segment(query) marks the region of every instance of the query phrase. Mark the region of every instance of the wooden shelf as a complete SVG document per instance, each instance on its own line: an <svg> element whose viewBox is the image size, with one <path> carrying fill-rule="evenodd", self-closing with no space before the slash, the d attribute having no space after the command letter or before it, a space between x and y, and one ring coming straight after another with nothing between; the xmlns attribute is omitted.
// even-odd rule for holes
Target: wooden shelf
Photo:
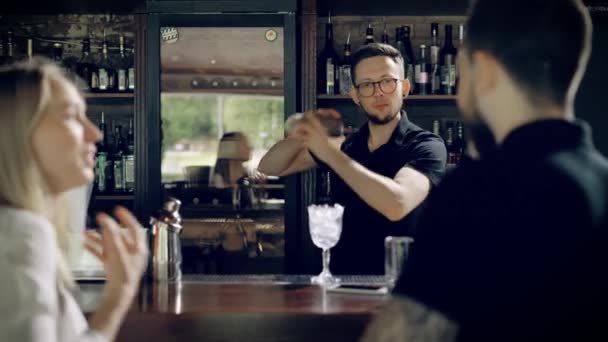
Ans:
<svg viewBox="0 0 608 342"><path fill-rule="evenodd" d="M404 100L409 101L414 100L437 101L456 101L456 95L410 95ZM351 100L350 96L346 95L317 95L317 100Z"/></svg>
<svg viewBox="0 0 608 342"><path fill-rule="evenodd" d="M134 98L134 93L86 93L84 98L91 99L102 99L121 98Z"/></svg>
<svg viewBox="0 0 608 342"><path fill-rule="evenodd" d="M126 201L130 200L134 200L134 195L130 194L126 194L122 195L123 194L118 194L116 195L94 195L94 199L97 200L126 200Z"/></svg>

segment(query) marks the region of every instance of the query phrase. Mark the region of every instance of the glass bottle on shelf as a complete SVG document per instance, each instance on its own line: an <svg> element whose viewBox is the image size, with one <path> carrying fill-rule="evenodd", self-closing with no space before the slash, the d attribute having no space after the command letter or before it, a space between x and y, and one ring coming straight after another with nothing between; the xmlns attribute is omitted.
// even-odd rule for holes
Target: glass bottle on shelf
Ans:
<svg viewBox="0 0 608 342"><path fill-rule="evenodd" d="M76 68L77 75L81 78L83 82L82 86L82 90L96 92L99 88L99 83L98 72L96 67L95 62L91 54L90 37L85 37L82 42L82 55L80 59L77 63Z"/></svg>
<svg viewBox="0 0 608 342"><path fill-rule="evenodd" d="M404 60L404 77L407 78L407 73L408 65L409 63L407 54L405 50L405 46L403 40L403 27L397 27L395 31L395 41L394 46L401 54Z"/></svg>
<svg viewBox="0 0 608 342"><path fill-rule="evenodd" d="M402 26L402 38L406 57L407 55L407 78L410 82L411 87L410 88L410 94L414 94L416 90L415 91L416 86L415 81L415 75L414 68L415 70L416 61L410 36L411 36L411 30L410 26Z"/></svg>
<svg viewBox="0 0 608 342"><path fill-rule="evenodd" d="M390 44L389 37L389 36L386 29L386 25L385 23L383 32L381 36L381 43L386 44Z"/></svg>
<svg viewBox="0 0 608 342"><path fill-rule="evenodd" d="M59 43L53 43L53 58L52 58L55 63L63 72L66 76L70 76L70 69L66 66L64 61L63 58L63 44Z"/></svg>
<svg viewBox="0 0 608 342"><path fill-rule="evenodd" d="M456 158L455 163L458 164L460 163L465 153L466 147L466 141L464 137L464 126L462 122L458 121L456 127L456 137L454 145L455 145L455 152Z"/></svg>
<svg viewBox="0 0 608 342"><path fill-rule="evenodd" d="M102 54L101 59L98 65L99 81L99 92L111 92L115 91L116 87L116 71L112 62L109 57L108 52L108 43L105 31L104 29L104 36L102 44Z"/></svg>
<svg viewBox="0 0 608 342"><path fill-rule="evenodd" d="M449 121L446 126L446 138L445 142L448 156L447 157L447 165L456 165L458 158L458 151L457 147L455 143L454 134L454 126L452 121Z"/></svg>
<svg viewBox="0 0 608 342"><path fill-rule="evenodd" d="M135 89L135 69L134 65L135 61L135 48L133 48L132 51L131 55L127 57L128 67L127 71L128 81L128 91L132 93Z"/></svg>
<svg viewBox="0 0 608 342"><path fill-rule="evenodd" d="M456 75L455 59L457 51L452 42L452 25L445 25L445 42L440 52L441 62L441 85L442 93L446 95L455 95Z"/></svg>
<svg viewBox="0 0 608 342"><path fill-rule="evenodd" d="M339 89L336 84L337 82L337 70L339 63L339 58L334 48L333 33L333 26L331 22L331 17L328 17L328 21L326 24L326 34L325 45L318 59L318 90L320 94L333 95L337 93Z"/></svg>
<svg viewBox="0 0 608 342"><path fill-rule="evenodd" d="M458 88L459 70L457 60L458 56L458 52L461 51L464 46L464 39L465 29L464 24L459 24L458 27L458 44L455 59L455 63L456 67L455 70L456 76L455 87L455 91L457 94Z"/></svg>
<svg viewBox="0 0 608 342"><path fill-rule="evenodd" d="M343 57L342 63L339 69L339 79L340 95L348 95L353 85L351 69L352 69L352 63L351 56L352 54L350 40L350 33L344 46Z"/></svg>
<svg viewBox="0 0 608 342"><path fill-rule="evenodd" d="M368 23L368 26L366 30L366 38L364 44L365 45L372 43L374 43L374 31L371 25L371 23Z"/></svg>
<svg viewBox="0 0 608 342"><path fill-rule="evenodd" d="M10 64L14 62L15 61L14 54L14 48L15 50L14 41L14 34L12 30L13 29L9 29L6 36L6 52L4 64Z"/></svg>
<svg viewBox="0 0 608 342"><path fill-rule="evenodd" d="M128 133L127 131L126 147L122 158L124 171L124 176L125 192L133 192L135 184L135 166L134 143L133 119L130 119Z"/></svg>
<svg viewBox="0 0 608 342"><path fill-rule="evenodd" d="M128 59L125 53L124 46L124 36L120 34L119 41L119 52L118 59L116 64L117 82L117 92L127 92L129 89L129 70L130 64Z"/></svg>
<svg viewBox="0 0 608 342"><path fill-rule="evenodd" d="M124 141L122 137L122 126L117 124L114 128L114 147L113 152L111 157L113 165L113 189L115 193L119 193L124 192L125 188L124 168L123 161L123 156L125 153Z"/></svg>
<svg viewBox="0 0 608 342"><path fill-rule="evenodd" d="M108 162L108 143L107 126L105 120L105 114L103 111L101 114L101 120L99 128L103 135L102 139L99 143L97 147L96 161L95 166L95 186L94 188L97 193L105 193L109 191L108 185L108 181L107 174L108 170L107 166Z"/></svg>
<svg viewBox="0 0 608 342"><path fill-rule="evenodd" d="M5 59L6 59L4 51L4 42L5 40L3 36L1 34L0 37L0 66L4 64L5 64Z"/></svg>
<svg viewBox="0 0 608 342"><path fill-rule="evenodd" d="M26 41L27 50L26 58L27 60L31 60L33 57L33 40L32 38L28 38Z"/></svg>
<svg viewBox="0 0 608 342"><path fill-rule="evenodd" d="M439 66L440 61L439 57L440 49L438 42L438 35L439 27L438 23L431 23L431 36L430 55L431 73L430 77L431 89L431 94L439 94L441 90L441 85L440 64Z"/></svg>
<svg viewBox="0 0 608 342"><path fill-rule="evenodd" d="M433 123L432 131L433 133L434 134L440 137L441 137L440 124L439 120L434 120Z"/></svg>
<svg viewBox="0 0 608 342"><path fill-rule="evenodd" d="M430 92L429 75L431 70L431 66L428 59L427 54L427 46L423 44L420 47L420 57L416 64L415 71L416 93L420 95L428 95Z"/></svg>

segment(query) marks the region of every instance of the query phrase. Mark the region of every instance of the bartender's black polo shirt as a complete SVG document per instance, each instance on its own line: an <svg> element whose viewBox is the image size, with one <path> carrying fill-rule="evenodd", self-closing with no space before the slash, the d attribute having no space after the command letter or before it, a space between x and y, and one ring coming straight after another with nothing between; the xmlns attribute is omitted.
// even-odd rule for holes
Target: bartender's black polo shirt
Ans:
<svg viewBox="0 0 608 342"><path fill-rule="evenodd" d="M607 341L608 323L608 161L594 149L586 124L581 122L573 123L562 120L543 120L518 128L509 135L496 153L482 161L471 162L446 175L441 184L428 198L426 210L420 217L419 232L395 292L409 297L445 314L460 325L459 341Z"/></svg>
<svg viewBox="0 0 608 342"><path fill-rule="evenodd" d="M392 222L367 204L335 173L331 171L331 194L334 201L345 207L342 234L339 242L331 251L330 270L336 274L384 274L384 240L386 236L400 236L411 235L416 209L400 221ZM372 152L368 148L369 127L367 123L343 142L341 150L351 158L371 171L393 179L399 170L406 166L415 169L428 177L433 187L438 184L444 172L446 163L446 148L441 138L415 125L408 120L406 112L402 112L401 119L387 143ZM328 169L327 165L317 159L319 166Z"/></svg>

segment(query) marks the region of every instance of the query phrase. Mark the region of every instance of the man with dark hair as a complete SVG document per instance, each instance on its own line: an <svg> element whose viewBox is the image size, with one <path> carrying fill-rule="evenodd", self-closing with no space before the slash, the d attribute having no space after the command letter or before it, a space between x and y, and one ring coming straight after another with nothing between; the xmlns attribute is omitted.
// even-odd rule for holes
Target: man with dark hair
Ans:
<svg viewBox="0 0 608 342"><path fill-rule="evenodd" d="M265 174L282 176L320 166L331 171L331 183L333 199L345 207L341 240L332 250L331 271L340 274L384 274L384 238L390 235L407 235L412 233L410 227L414 212L443 174L446 160L446 151L441 139L411 123L402 109L404 98L409 93L410 83L404 76L403 59L398 50L383 44L370 44L361 48L353 54L353 73L354 87L350 93L353 100L369 118L363 126L344 141L330 138L320 119L324 116L340 116L335 110L322 109L307 112L303 116L290 119L286 126L291 127L286 138L274 145L261 161L258 170Z"/></svg>
<svg viewBox="0 0 608 342"><path fill-rule="evenodd" d="M472 4L469 15L467 41L458 58L461 73L458 102L480 154L480 159L466 164L447 175L429 199L418 228L420 232L394 292L394 299L387 309L376 317L366 332L366 341L608 341L608 161L594 149L587 124L574 119L574 99L590 55L591 41L591 20L581 0L479 0Z"/></svg>

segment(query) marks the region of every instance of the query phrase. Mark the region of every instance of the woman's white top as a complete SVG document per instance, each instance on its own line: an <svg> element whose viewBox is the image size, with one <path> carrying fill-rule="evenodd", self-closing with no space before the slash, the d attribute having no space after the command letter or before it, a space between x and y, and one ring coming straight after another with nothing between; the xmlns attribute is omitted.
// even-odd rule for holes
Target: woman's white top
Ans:
<svg viewBox="0 0 608 342"><path fill-rule="evenodd" d="M0 206L0 341L16 341L25 342L34 341L57 342L90 342L106 341L103 337L89 328L84 316L76 302L68 290L58 285L57 261L59 252L52 224L45 218L29 211Z"/></svg>

